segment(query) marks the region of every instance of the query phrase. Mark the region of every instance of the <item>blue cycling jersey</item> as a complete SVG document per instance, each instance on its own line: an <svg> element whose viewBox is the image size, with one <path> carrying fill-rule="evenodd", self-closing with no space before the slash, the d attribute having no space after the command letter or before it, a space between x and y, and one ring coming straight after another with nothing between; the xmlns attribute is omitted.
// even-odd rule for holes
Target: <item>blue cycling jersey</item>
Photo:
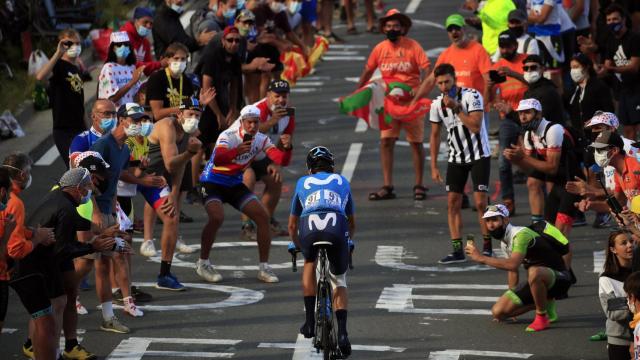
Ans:
<svg viewBox="0 0 640 360"><path fill-rule="evenodd" d="M334 212L347 216L352 215L355 210L348 180L339 174L322 172L302 177L298 180L291 205L291 214L299 217L311 214Z"/></svg>
<svg viewBox="0 0 640 360"><path fill-rule="evenodd" d="M103 134L98 133L93 127L89 130L87 130L75 136L70 145L69 152L68 156L76 152L82 152L89 151L91 147Z"/></svg>

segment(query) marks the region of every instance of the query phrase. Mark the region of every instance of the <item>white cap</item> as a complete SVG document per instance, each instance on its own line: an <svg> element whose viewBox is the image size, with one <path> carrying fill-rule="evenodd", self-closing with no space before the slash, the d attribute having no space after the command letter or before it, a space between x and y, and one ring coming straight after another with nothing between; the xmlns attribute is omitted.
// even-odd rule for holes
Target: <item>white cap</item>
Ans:
<svg viewBox="0 0 640 360"><path fill-rule="evenodd" d="M595 114L585 126L585 128L588 128L598 124L603 124L616 129L619 127L619 121L616 115L610 112L603 112L598 111Z"/></svg>
<svg viewBox="0 0 640 360"><path fill-rule="evenodd" d="M523 111L532 109L536 110L540 113L542 111L542 107L540 103L537 99L530 98L528 99L524 99L520 101L518 107L515 111Z"/></svg>
<svg viewBox="0 0 640 360"><path fill-rule="evenodd" d="M485 214L484 212L483 219L484 219L492 217L499 216L504 218L509 217L509 211L505 206L501 204L496 204L498 205L489 205L486 209Z"/></svg>
<svg viewBox="0 0 640 360"><path fill-rule="evenodd" d="M253 105L247 105L241 110L240 115L240 119L249 118L260 118L261 114L261 112L259 108Z"/></svg>
<svg viewBox="0 0 640 360"><path fill-rule="evenodd" d="M127 32L123 31L115 31L117 32L112 32L110 36L110 43L118 43L129 42L130 40L128 35Z"/></svg>

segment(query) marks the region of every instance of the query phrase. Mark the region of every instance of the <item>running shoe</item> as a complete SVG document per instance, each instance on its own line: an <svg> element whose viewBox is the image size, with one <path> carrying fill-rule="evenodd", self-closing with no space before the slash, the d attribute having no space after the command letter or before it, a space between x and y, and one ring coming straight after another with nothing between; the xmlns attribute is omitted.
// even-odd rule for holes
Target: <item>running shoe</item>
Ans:
<svg viewBox="0 0 640 360"><path fill-rule="evenodd" d="M338 346L343 356L347 357L351 355L351 345L349 340L347 334L339 334L338 339Z"/></svg>
<svg viewBox="0 0 640 360"><path fill-rule="evenodd" d="M213 265L208 262L204 262L199 259L196 263L196 273L204 280L208 282L215 283L222 281L222 275L214 269Z"/></svg>
<svg viewBox="0 0 640 360"><path fill-rule="evenodd" d="M104 331L124 334L125 333L129 333L130 329L119 321L119 319L115 316L113 316L110 320L104 321L103 319L100 329Z"/></svg>
<svg viewBox="0 0 640 360"><path fill-rule="evenodd" d="M534 320L530 325L526 327L525 331L528 332L537 332L542 331L546 329L550 326L550 322L549 319L546 314L540 315L541 314L536 314Z"/></svg>
<svg viewBox="0 0 640 360"><path fill-rule="evenodd" d="M187 194L185 198L185 201L189 204L199 203L201 201L201 197L197 187L193 187Z"/></svg>
<svg viewBox="0 0 640 360"><path fill-rule="evenodd" d="M315 336L315 325L313 324L309 324L305 322L300 328L300 334L301 334L306 338L311 338Z"/></svg>
<svg viewBox="0 0 640 360"><path fill-rule="evenodd" d="M184 254L191 254L193 253L197 250L189 246L183 241L182 236L179 236L176 243L176 249L179 253Z"/></svg>
<svg viewBox="0 0 640 360"><path fill-rule="evenodd" d="M133 317L141 317L145 314L135 305L133 299L126 299L124 303L124 309L125 313L126 313Z"/></svg>
<svg viewBox="0 0 640 360"><path fill-rule="evenodd" d="M35 358L33 347L33 345L32 344L28 346L26 344L23 344L22 349L23 354L28 358L33 359Z"/></svg>
<svg viewBox="0 0 640 360"><path fill-rule="evenodd" d="M610 222L612 218L610 213L597 213L593 224L593 228L601 229L603 228L607 228L611 226Z"/></svg>
<svg viewBox="0 0 640 360"><path fill-rule="evenodd" d="M157 252L155 246L153 238L152 240L144 240L141 245L140 248L140 254L147 257L152 257L157 256Z"/></svg>
<svg viewBox="0 0 640 360"><path fill-rule="evenodd" d="M79 344L78 344L69 351L64 350L62 354L62 358L66 360L93 360L98 358L95 354L91 353Z"/></svg>
<svg viewBox="0 0 640 360"><path fill-rule="evenodd" d="M276 276L271 267L267 265L261 270L259 270L257 278L261 281L265 282L266 283L275 283L279 282L279 278Z"/></svg>
<svg viewBox="0 0 640 360"><path fill-rule="evenodd" d="M173 274L169 274L164 276L158 275L157 281L156 288L165 290L178 291L182 291L187 290L177 279Z"/></svg>
<svg viewBox="0 0 640 360"><path fill-rule="evenodd" d="M141 303L148 302L152 301L152 295L148 293L141 291L135 286L131 286L131 296L134 298L135 302Z"/></svg>
<svg viewBox="0 0 640 360"><path fill-rule="evenodd" d="M466 262L466 260L465 256L462 251L458 251L460 252L453 252L438 261L441 264L449 264Z"/></svg>
<svg viewBox="0 0 640 360"><path fill-rule="evenodd" d="M78 315L84 315L88 314L88 310L80 303L79 298L78 296L76 299L76 310Z"/></svg>
<svg viewBox="0 0 640 360"><path fill-rule="evenodd" d="M276 220L272 218L270 226L271 233L273 237L288 236L289 234L287 229L283 228L281 224Z"/></svg>

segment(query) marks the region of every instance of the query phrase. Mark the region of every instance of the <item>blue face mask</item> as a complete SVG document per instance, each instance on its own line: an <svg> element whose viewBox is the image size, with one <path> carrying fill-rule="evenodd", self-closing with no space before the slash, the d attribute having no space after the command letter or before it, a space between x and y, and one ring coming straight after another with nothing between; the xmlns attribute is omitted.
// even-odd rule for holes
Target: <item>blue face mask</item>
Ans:
<svg viewBox="0 0 640 360"><path fill-rule="evenodd" d="M142 122L141 127L140 135L146 137L150 135L153 129L153 123L148 121L144 121L146 122Z"/></svg>
<svg viewBox="0 0 640 360"><path fill-rule="evenodd" d="M450 90L449 90L447 95L452 98L455 98L457 94L457 86L454 85Z"/></svg>
<svg viewBox="0 0 640 360"><path fill-rule="evenodd" d="M137 32L139 36L144 37L148 36L151 30L144 26L140 26L138 27L137 28Z"/></svg>
<svg viewBox="0 0 640 360"><path fill-rule="evenodd" d="M622 28L623 24L620 22L614 22L616 23L611 23L607 24L608 27L610 31L611 31L614 33L618 33Z"/></svg>
<svg viewBox="0 0 640 360"><path fill-rule="evenodd" d="M116 123L116 119L114 118L104 118L106 119L101 119L100 126L100 128L103 132L104 133L108 132L114 128Z"/></svg>
<svg viewBox="0 0 640 360"><path fill-rule="evenodd" d="M243 10L245 7L245 0L238 0L237 3L237 9L239 10Z"/></svg>
<svg viewBox="0 0 640 360"><path fill-rule="evenodd" d="M130 53L130 49L128 45L122 45L114 47L114 51L117 57L120 58L126 58Z"/></svg>
<svg viewBox="0 0 640 360"><path fill-rule="evenodd" d="M225 19L232 19L235 17L236 9L237 8L229 8L223 12L223 15Z"/></svg>

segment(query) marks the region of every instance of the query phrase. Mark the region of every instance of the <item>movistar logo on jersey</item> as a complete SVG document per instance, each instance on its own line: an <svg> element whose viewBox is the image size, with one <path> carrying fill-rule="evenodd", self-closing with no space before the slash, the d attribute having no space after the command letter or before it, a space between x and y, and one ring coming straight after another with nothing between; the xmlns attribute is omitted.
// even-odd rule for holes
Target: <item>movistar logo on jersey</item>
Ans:
<svg viewBox="0 0 640 360"><path fill-rule="evenodd" d="M342 185L343 181L341 176L337 174L331 174L331 175L324 179L320 179L313 177L308 177L304 182L303 187L308 190L311 188L311 185L327 185L331 183L332 181L336 181L338 185Z"/></svg>
<svg viewBox="0 0 640 360"><path fill-rule="evenodd" d="M315 230L322 231L327 228L327 226L331 221L331 226L335 228L337 221L337 217L336 213L326 213L324 218L325 219L321 218L321 214L312 214L308 216L308 221L309 231L313 231L315 226Z"/></svg>

